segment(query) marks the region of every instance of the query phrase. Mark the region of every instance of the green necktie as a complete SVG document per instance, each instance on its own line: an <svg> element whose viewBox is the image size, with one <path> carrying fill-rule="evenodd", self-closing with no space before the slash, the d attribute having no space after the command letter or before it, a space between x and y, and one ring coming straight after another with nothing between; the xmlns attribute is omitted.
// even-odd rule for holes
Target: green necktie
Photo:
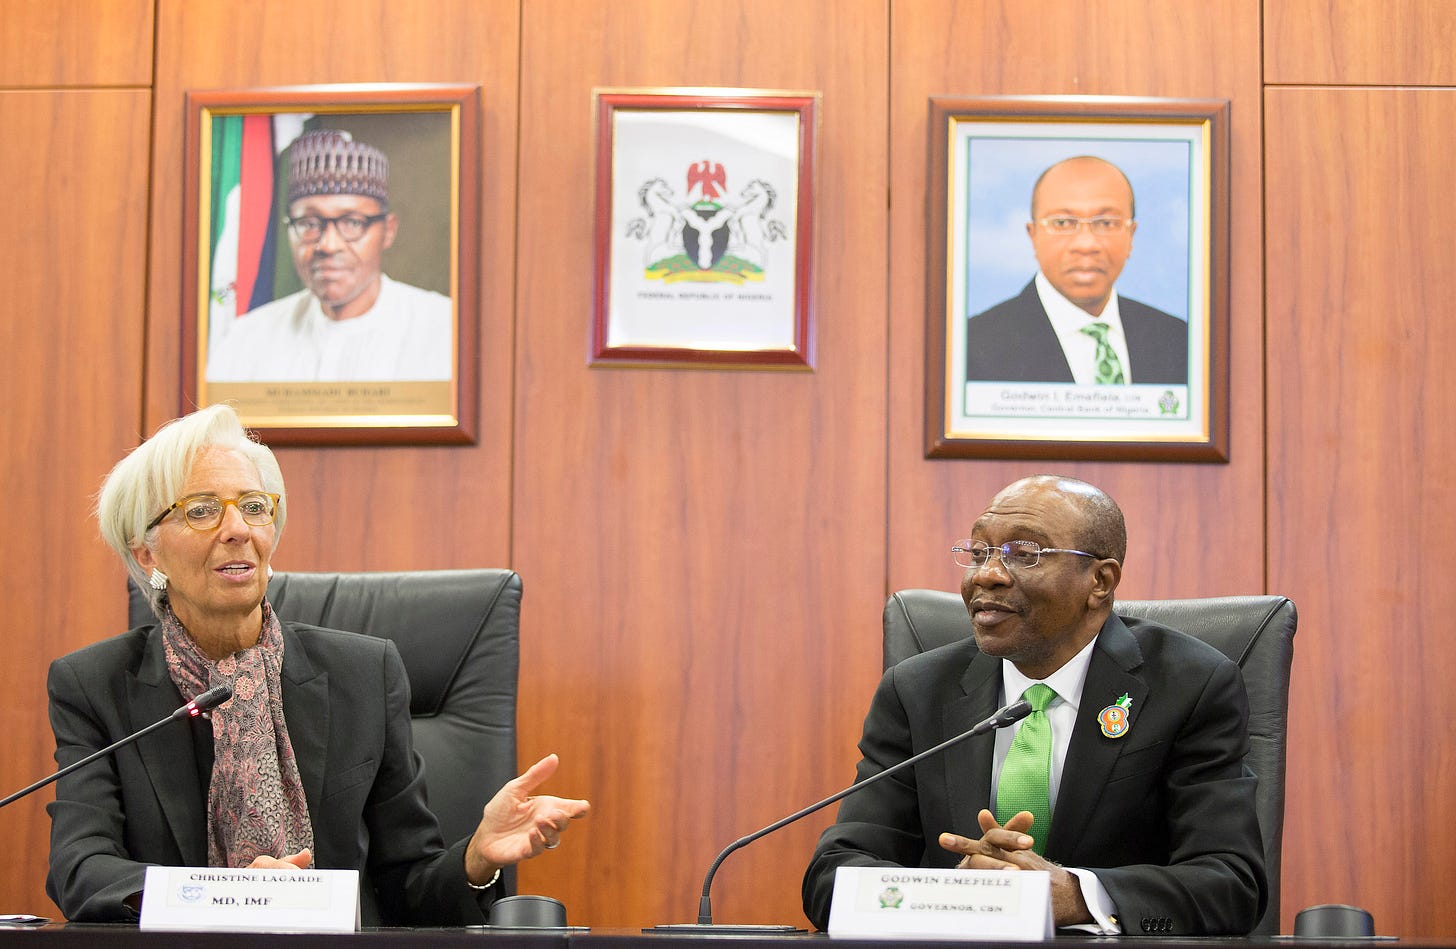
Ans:
<svg viewBox="0 0 1456 949"><path fill-rule="evenodd" d="M996 818L1002 826L1019 811L1030 811L1036 820L1029 832L1034 839L1034 852L1044 854L1051 821L1049 786L1052 737L1050 725L1045 710L1057 694L1051 687L1038 682L1028 688L1021 696L1032 704L1033 710L1022 722L1016 733L1001 770L996 796Z"/></svg>
<svg viewBox="0 0 1456 949"><path fill-rule="evenodd" d="M1080 328L1078 331L1096 340L1095 361L1096 371L1095 384L1101 385L1118 384L1125 384L1126 380L1120 360L1116 352L1106 340L1111 326L1102 322L1094 322Z"/></svg>

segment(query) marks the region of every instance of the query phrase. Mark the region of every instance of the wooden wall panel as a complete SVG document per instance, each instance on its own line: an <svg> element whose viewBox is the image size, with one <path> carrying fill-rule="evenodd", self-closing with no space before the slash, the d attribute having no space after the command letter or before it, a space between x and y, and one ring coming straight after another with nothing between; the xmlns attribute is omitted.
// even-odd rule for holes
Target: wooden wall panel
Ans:
<svg viewBox="0 0 1456 949"><path fill-rule="evenodd" d="M5 182L7 214L17 224L0 234L0 261L4 261L5 315L0 320L0 349L8 368L0 377L0 478L7 495L7 625L0 656L0 733L8 736L0 764L0 796L21 788L53 770L53 743L46 714L45 675L50 659L124 627L123 572L101 542L89 511L100 480L136 437L140 408L140 373L143 332L149 94L144 90L39 90L0 92L0 181ZM0 812L0 830L10 855L0 879L0 903L11 912L55 913L44 894L50 828L43 806L54 794L46 788Z"/></svg>
<svg viewBox="0 0 1456 949"><path fill-rule="evenodd" d="M565 898L573 920L606 927L694 921L703 873L727 843L850 782L864 705L877 679L884 554L884 302L886 5L883 0L825 0L788 4L765 0L689 8L660 0L584 5L566 0L539 0L524 6L518 306L515 550L527 591L523 622L522 756L562 752L564 788L589 794L598 810L558 853L523 867L523 888ZM587 368L591 300L592 88L687 86L813 89L823 92L814 276L818 365L812 373ZM714 888L716 919L739 922L803 922L798 883L828 812L729 858Z"/></svg>
<svg viewBox="0 0 1456 949"><path fill-rule="evenodd" d="M1456 60L1450 52L1456 47L1456 5L1439 0L1265 0L1265 81L1275 84L1451 85L1456 82Z"/></svg>
<svg viewBox="0 0 1456 949"><path fill-rule="evenodd" d="M6 0L0 20L0 87L146 86L151 82L153 28L153 0Z"/></svg>
<svg viewBox="0 0 1456 949"><path fill-rule="evenodd" d="M1294 596L1301 610L1293 689L1285 854L1285 905L1350 901L1373 911L1380 934L1435 936L1456 932L1456 906L1445 896L1456 882L1449 856L1456 848L1456 830L1448 819L1456 757L1448 732L1456 701L1443 679L1456 662L1449 621L1456 609L1456 582L1446 557L1456 499L1456 388L1448 364L1456 342L1450 302L1456 295L1456 275L1448 261L1450 156L1456 143L1449 117L1456 103L1452 90L1273 89L1266 98L1266 170L1269 351L1289 354L1269 376L1270 588Z"/></svg>
<svg viewBox="0 0 1456 949"><path fill-rule="evenodd" d="M957 588L961 571L949 560L949 545L966 531L997 489L1022 476L1048 470L1097 483L1119 501L1128 520L1129 556L1121 593L1130 597L1210 595L1262 592L1262 379L1258 7L1254 1L1211 5L1103 0L1079 6L1074 17L1058 2L939 0L893 6L890 139L892 169L890 357L889 446L889 587ZM923 452L926 299L928 102L930 95L1026 95L1089 94L1231 99L1232 104L1231 461L1227 464L1184 464L925 460Z"/></svg>
<svg viewBox="0 0 1456 949"><path fill-rule="evenodd" d="M614 927L693 919L701 875L723 844L849 781L859 727L878 670L880 605L889 589L958 583L944 550L1002 484L1035 470L1060 470L1104 485L1124 504L1132 537L1126 596L1286 592L1301 606L1293 701L1283 929L1304 904L1350 900L1372 908L1382 933L1448 935L1450 750L1441 730L1454 700L1415 683L1452 662L1445 626L1456 592L1439 559L1453 498L1453 388L1439 360L1454 344L1440 200L1449 174L1451 90L1269 89L1260 109L1261 73L1270 83L1451 84L1456 14L1445 4L1265 0L1219 5L1097 0L1070 13L1051 0L745 1L707 9L651 0L586 5L570 0L333 0L306 6L274 0L34 0L6 5L0 33L0 87L48 87L0 93L0 170L23 228L0 240L12 317L0 322L0 349L10 358L0 471L15 497L11 632L0 652L0 724L26 739L0 761L0 784L18 788L51 766L42 679L49 658L122 628L121 575L86 512L100 477L138 436L178 412L184 90L327 82L471 82L483 86L480 445L282 450L294 515L278 565L298 570L512 565L526 577L520 755L563 754L564 770L549 790L592 796L598 812L557 852L522 868L522 889L565 898L575 923ZM1032 463L922 458L928 96L1074 93L1223 98L1232 100L1232 461L1226 465ZM812 374L586 368L590 289L593 86L771 86L823 91L815 268L819 363ZM799 922L798 879L826 814L729 858L714 888L720 921ZM48 827L41 795L0 815L13 854L0 899L18 909L41 907ZM1340 583L1341 554L1388 538L1417 552ZM1375 859L1346 840L1384 827Z"/></svg>
<svg viewBox="0 0 1456 949"><path fill-rule="evenodd" d="M510 557L510 492L512 304L518 8L516 0L436 0L409 4L375 0L342 0L301 5L280 0L248 4L243 16L237 4L223 0L159 0L150 310L154 329L149 335L146 405L147 430L180 413L181 246L184 95L187 90L349 82L435 82L480 84L483 89L480 273L480 438L477 446L289 449L279 451L291 498L289 531L274 563L281 569L395 569L508 565Z"/></svg>

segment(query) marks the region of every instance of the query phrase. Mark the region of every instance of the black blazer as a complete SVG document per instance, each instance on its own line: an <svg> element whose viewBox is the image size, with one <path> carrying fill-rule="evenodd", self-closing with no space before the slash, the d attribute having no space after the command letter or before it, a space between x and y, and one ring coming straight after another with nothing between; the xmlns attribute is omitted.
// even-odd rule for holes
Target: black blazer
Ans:
<svg viewBox="0 0 1456 949"><path fill-rule="evenodd" d="M1075 381L1059 340L1043 308L1033 278L1018 296L1008 299L969 319L967 326L967 381L986 381L1071 383ZM1119 296L1119 312L1128 348L1131 376L1135 383L1186 384L1188 378L1189 324L1165 312L1124 296Z"/></svg>
<svg viewBox="0 0 1456 949"><path fill-rule="evenodd" d="M361 914L363 924L482 924L495 890L470 890L464 874L464 839L447 850L426 801L424 776L411 739L408 680L396 648L390 640L284 622L283 705L315 835L314 861L319 868L360 870ZM52 833L47 892L71 921L134 921L138 916L122 900L142 889L146 865L199 866L206 865L206 783L187 723L162 728L111 756L61 779L51 806ZM166 671L160 628L145 625L53 661L47 681L58 766L65 766L173 712L183 701Z"/></svg>
<svg viewBox="0 0 1456 949"><path fill-rule="evenodd" d="M1115 904L1123 933L1246 934L1260 919L1268 896L1262 844L1254 806L1256 778L1242 762L1247 749L1247 702L1238 667L1210 645L1151 622L1110 616L1094 647L1064 767L1045 856L1059 865L1093 869ZM980 838L977 812L989 806L994 735L969 740L843 801L837 822L823 833L803 881L804 910L815 926L826 926L838 866L953 867L960 858L938 846L940 832ZM994 712L1001 701L1001 660L980 654L972 638L909 658L885 672L864 723L858 781L965 731ZM1103 737L1096 716L1125 693L1131 698L1130 727L1120 739Z"/></svg>

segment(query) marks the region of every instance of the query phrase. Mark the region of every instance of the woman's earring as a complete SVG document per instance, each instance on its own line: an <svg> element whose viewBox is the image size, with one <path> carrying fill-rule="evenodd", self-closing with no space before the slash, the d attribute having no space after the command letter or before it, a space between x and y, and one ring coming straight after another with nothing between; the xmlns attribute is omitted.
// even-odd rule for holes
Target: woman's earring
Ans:
<svg viewBox="0 0 1456 949"><path fill-rule="evenodd" d="M270 564L267 568L267 577L271 580L274 575L274 570Z"/></svg>
<svg viewBox="0 0 1456 949"><path fill-rule="evenodd" d="M159 593L166 591L168 585L169 579L166 574L159 569L154 569L148 579L148 584L151 589Z"/></svg>

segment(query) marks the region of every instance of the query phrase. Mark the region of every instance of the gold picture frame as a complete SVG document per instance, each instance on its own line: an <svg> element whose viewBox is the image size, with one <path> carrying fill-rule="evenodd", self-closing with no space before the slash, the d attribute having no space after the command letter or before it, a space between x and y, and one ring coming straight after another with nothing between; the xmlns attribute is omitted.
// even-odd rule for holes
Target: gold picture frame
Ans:
<svg viewBox="0 0 1456 949"><path fill-rule="evenodd" d="M182 346L184 410L225 401L234 405L245 424L274 444L470 443L476 439L477 382L480 89L475 85L377 84L194 91L187 93ZM349 204L371 209L361 237L345 240L335 217L308 212L323 228L311 244L301 241L289 215L305 206L289 199L291 183L300 180L304 150L320 140L348 142L315 160L337 162L339 171L309 189L332 188L346 196L372 190L378 194Z"/></svg>
<svg viewBox="0 0 1456 949"><path fill-rule="evenodd" d="M927 302L926 456L936 458L999 458L1226 462L1228 458L1228 144L1229 102L1222 100L1086 97L932 98ZM1057 194L1061 214L1033 222L1033 194L1051 168L1109 168L1127 183L1130 206L1106 219L1116 238L1092 230L1102 204ZM1109 333L1117 358L1107 376L1094 376ZM1083 342L1078 324L1082 317L1103 327ZM1051 233L1063 221L1071 222L1072 237ZM1104 308L1099 318L1076 301Z"/></svg>

